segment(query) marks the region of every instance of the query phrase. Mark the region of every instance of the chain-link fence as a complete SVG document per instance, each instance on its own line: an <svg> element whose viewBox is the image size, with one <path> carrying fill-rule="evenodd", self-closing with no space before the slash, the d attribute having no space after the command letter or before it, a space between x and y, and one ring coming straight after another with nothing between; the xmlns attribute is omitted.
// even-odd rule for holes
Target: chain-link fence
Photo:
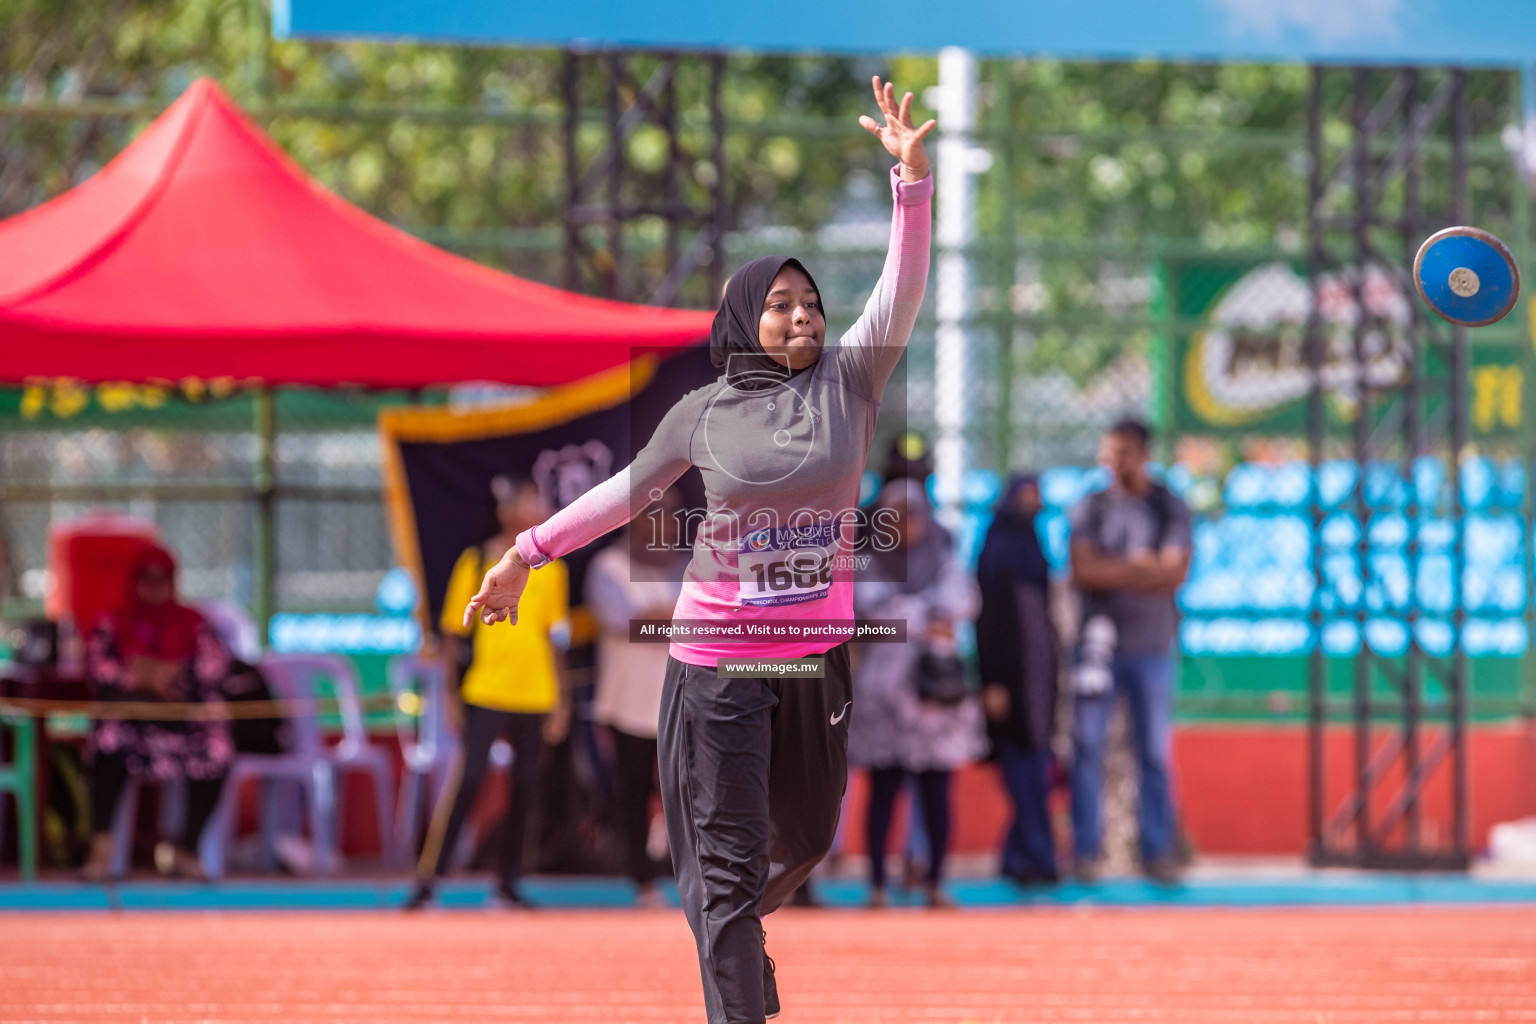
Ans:
<svg viewBox="0 0 1536 1024"><path fill-rule="evenodd" d="M286 389L274 395L231 388L231 393L189 393L185 387L113 385L91 386L57 382L15 391L0 440L0 515L3 519L8 618L37 610L48 589L48 529L105 509L154 525L179 555L182 591L191 599L231 601L259 613L372 611L378 586L393 563L381 502L375 412L383 405L405 401L402 396ZM272 560L263 565L265 501L271 501ZM271 408L272 431L262 429L263 408Z"/></svg>
<svg viewBox="0 0 1536 1024"><path fill-rule="evenodd" d="M979 471L967 487L977 533L1002 476L1013 469L1042 471L1047 545L1058 570L1066 563L1065 511L1099 481L1092 468L1100 432L1122 414L1151 421L1169 482L1197 512L1194 567L1185 593L1183 712L1266 716L1300 709L1312 583L1305 375L1299 345L1307 308L1305 75L1303 68L1102 66L996 61L983 64L976 142L993 160L978 181L978 240L968 251L975 283L967 325L975 351L968 437ZM407 396L283 390L274 395L272 431L264 432L259 394L49 382L5 393L0 410L0 525L6 553L6 615L34 611L45 590L47 527L104 505L155 522L181 557L188 596L233 600L259 613L371 613L393 560L382 510L375 410ZM554 160L561 120L551 63L515 53L502 62L527 73L446 107L439 99L412 106L408 84L391 105L310 95L302 75L279 73L257 97L256 112L312 171L347 197L443 246L518 273L558 284L560 193L530 178L529 166ZM808 95L877 69L919 86L934 79L933 62L728 59L725 150L731 225L724 242L727 268L765 252L792 252L807 261L823 290L833 337L853 320L882 263L890 223L884 157L849 117L809 100L802 111L762 111L744 85L769 71ZM1477 698L1505 712L1529 705L1525 669L1530 613L1527 461L1530 340L1520 316L1478 333L1470 370L1472 449L1467 452L1469 605ZM0 121L7 147L28 146L30 201L64 189L107 159L156 105L107 97L30 105L13 89ZM1488 70L1471 76L1476 115L1468 149L1475 220L1529 254L1528 200L1497 136L1518 114L1518 77ZM935 433L935 326L929 301L908 350L908 428ZM625 259L654 262L663 228L636 222L623 237ZM1344 450L1329 451L1322 487L1350 487L1354 468ZM323 59L368 69L356 49L311 47ZM630 140L630 161L651 167L655 138ZM1329 387L1329 410L1347 423L1348 388ZM685 97L685 130L706 132L707 116ZM1407 302L1366 282L1374 303ZM416 47L411 53L457 58L458 50ZM290 47L277 64L299 67ZM1329 122L1325 144L1342 145Z"/></svg>

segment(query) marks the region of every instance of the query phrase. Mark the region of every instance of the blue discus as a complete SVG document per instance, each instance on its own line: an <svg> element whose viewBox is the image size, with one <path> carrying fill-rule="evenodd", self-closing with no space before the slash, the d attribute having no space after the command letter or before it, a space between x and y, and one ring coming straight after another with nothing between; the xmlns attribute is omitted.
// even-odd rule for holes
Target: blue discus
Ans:
<svg viewBox="0 0 1536 1024"><path fill-rule="evenodd" d="M1517 301L1520 289L1520 272L1510 251L1496 236L1477 228L1460 226L1443 229L1430 236L1419 249L1414 264L1414 280L1420 295L1435 312L1447 321L1464 326L1482 326L1497 322L1509 313Z"/></svg>

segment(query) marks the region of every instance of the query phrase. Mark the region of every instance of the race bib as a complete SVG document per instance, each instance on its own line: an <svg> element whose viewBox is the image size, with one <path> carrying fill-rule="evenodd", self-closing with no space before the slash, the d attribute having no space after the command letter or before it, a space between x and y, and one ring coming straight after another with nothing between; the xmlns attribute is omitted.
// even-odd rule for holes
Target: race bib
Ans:
<svg viewBox="0 0 1536 1024"><path fill-rule="evenodd" d="M748 533L743 540L738 557L740 604L764 606L794 604L826 597L830 589L837 544L833 523L797 527L766 528Z"/></svg>

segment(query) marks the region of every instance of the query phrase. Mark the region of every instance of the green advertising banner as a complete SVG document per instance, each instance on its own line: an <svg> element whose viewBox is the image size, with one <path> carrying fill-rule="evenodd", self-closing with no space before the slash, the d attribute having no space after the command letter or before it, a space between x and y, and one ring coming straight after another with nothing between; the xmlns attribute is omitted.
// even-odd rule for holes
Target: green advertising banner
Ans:
<svg viewBox="0 0 1536 1024"><path fill-rule="evenodd" d="M1178 434L1305 434L1310 374L1305 362L1305 336L1312 298L1303 263L1293 261L1236 262L1168 261L1162 267L1167 324L1167 425ZM1366 385L1388 391L1404 383L1412 354L1409 328L1418 296L1405 293L1387 267L1368 265L1358 286L1350 271L1324 277L1319 302L1327 342L1323 374L1329 430L1344 429L1354 421L1362 364ZM1524 317L1512 316L1501 324L1473 331L1468 389L1473 438L1515 438L1524 423L1530 342L1523 333ZM1355 359L1354 344L1361 303L1371 324L1364 337L1364 364ZM1450 370L1437 351L1430 351L1427 378L1445 380ZM1444 401L1443 389L1427 397L1426 413L1432 416ZM1421 316L1433 316L1420 304Z"/></svg>

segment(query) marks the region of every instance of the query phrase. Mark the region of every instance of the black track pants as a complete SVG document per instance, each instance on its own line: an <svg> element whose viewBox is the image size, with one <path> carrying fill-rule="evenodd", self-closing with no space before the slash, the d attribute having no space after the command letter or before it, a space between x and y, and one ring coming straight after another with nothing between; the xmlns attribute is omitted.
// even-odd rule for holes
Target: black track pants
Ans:
<svg viewBox="0 0 1536 1024"><path fill-rule="evenodd" d="M714 669L669 660L659 725L659 761L662 796L680 899L696 938L709 1024L761 1024L764 1020L762 916L778 908L828 852L834 836L847 779L846 751L851 698L851 676L847 644L827 651L825 679L720 678Z"/></svg>

